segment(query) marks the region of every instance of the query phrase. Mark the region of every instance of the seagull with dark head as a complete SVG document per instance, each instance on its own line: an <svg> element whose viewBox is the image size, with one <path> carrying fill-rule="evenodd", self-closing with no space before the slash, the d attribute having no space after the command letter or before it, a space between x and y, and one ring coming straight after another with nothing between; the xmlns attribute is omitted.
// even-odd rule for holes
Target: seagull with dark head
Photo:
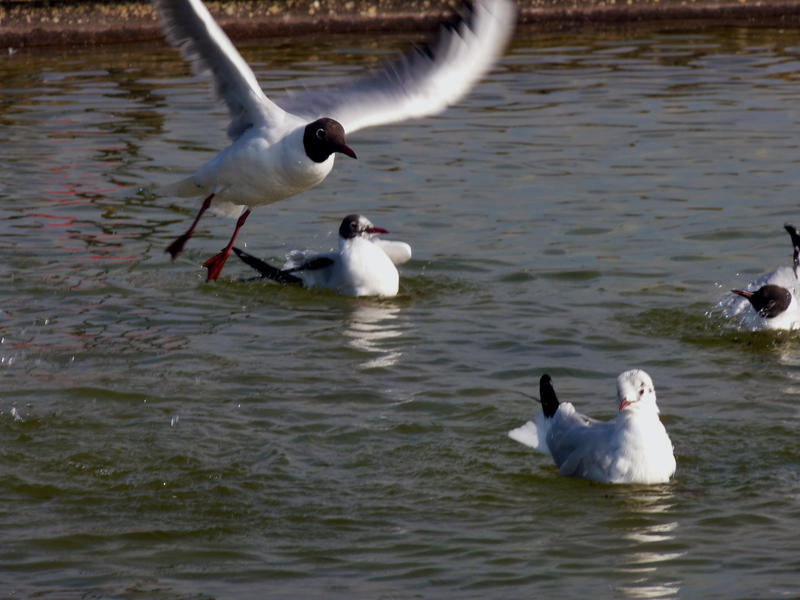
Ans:
<svg viewBox="0 0 800 600"><path fill-rule="evenodd" d="M393 297L399 292L399 274L395 265L407 262L411 257L411 247L403 242L381 239L378 235L390 233L385 229L374 225L363 215L353 214L345 217L339 226L339 250L325 253L293 252L288 261L280 270L236 247L232 248L237 256L260 273L262 277L284 284L298 283L308 288L326 288L348 296L372 296Z"/></svg>
<svg viewBox="0 0 800 600"><path fill-rule="evenodd" d="M193 233L202 215L208 210L238 219L228 246L205 263L210 281L217 278L252 207L273 203L302 192L322 182L333 168L335 154L356 158L345 137L365 128L438 113L465 95L500 56L513 32L516 10L512 0L477 0L465 4L456 22L443 26L431 44L395 58L376 70L355 78L336 89L312 89L293 95L279 105L264 94L254 74L200 0L153 0L169 43L178 46L197 72L211 71L217 94L227 105L231 119L227 132L233 143L190 176L164 189L177 196L205 198L191 227L166 248L174 260Z"/></svg>
<svg viewBox="0 0 800 600"><path fill-rule="evenodd" d="M790 236L793 247L793 267L780 267L774 271L749 284L746 289L733 289L732 292L743 299L733 304L730 311L733 315L742 315L746 325L753 329L800 329L800 304L797 299L797 295L800 291L800 236L793 225L785 224L784 228Z"/></svg>

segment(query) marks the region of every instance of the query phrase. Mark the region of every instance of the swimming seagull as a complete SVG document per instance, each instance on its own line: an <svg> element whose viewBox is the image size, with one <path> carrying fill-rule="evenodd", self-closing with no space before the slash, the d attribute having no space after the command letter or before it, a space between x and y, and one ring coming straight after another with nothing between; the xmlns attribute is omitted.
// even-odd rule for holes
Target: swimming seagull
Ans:
<svg viewBox="0 0 800 600"><path fill-rule="evenodd" d="M677 469L670 438L660 420L653 383L649 375L641 369L624 371L617 377L617 393L618 415L611 421L601 422L578 413L570 402L559 403L549 375L542 375L540 381L540 398L542 410L533 421L509 432L509 437L541 452L551 454L561 475L581 477L608 483L666 483Z"/></svg>
<svg viewBox="0 0 800 600"><path fill-rule="evenodd" d="M794 226L785 223L784 227L789 234L793 245L793 267L781 267L747 286L747 289L730 290L748 302L740 299L731 306L730 311L732 315L742 314L747 324L756 329L793 329L800 328L800 305L797 300L797 295L800 290L800 236Z"/></svg>
<svg viewBox="0 0 800 600"><path fill-rule="evenodd" d="M309 288L324 287L349 296L376 296L393 297L399 292L399 275L395 265L404 263L411 258L411 248L407 243L379 239L375 235L390 233L385 229L376 227L364 216L353 214L344 217L339 229L339 251L321 254L293 253L288 263L281 269L272 266L234 246L233 251L246 263L261 273L262 277L286 284L300 283Z"/></svg>
<svg viewBox="0 0 800 600"><path fill-rule="evenodd" d="M166 188L168 192L183 197L206 196L192 226L165 249L175 258L192 234L206 209L238 219L229 244L218 254L205 262L209 281L217 278L252 207L272 203L309 189L323 181L333 167L335 152L356 158L356 153L347 145L346 136L367 127L435 114L461 98L496 61L512 34L515 18L515 4L509 0L476 0L467 4L456 22L443 27L428 47L415 49L336 89L314 89L295 95L279 105L265 96L254 74L200 0L153 0L168 42L179 47L196 71L212 71L217 95L226 102L231 119L227 132L233 143L189 177Z"/></svg>

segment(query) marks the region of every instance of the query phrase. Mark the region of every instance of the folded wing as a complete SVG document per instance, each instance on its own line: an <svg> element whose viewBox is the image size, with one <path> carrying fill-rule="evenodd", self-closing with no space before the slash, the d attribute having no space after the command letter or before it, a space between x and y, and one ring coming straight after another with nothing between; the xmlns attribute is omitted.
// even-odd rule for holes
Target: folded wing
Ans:
<svg viewBox="0 0 800 600"><path fill-rule="evenodd" d="M570 403L562 403L558 411L551 421L551 426L547 434L547 441L550 452L561 474L586 477L591 475L597 470L607 469L613 457L614 450L612 439L615 425L613 421L601 422L577 412Z"/></svg>

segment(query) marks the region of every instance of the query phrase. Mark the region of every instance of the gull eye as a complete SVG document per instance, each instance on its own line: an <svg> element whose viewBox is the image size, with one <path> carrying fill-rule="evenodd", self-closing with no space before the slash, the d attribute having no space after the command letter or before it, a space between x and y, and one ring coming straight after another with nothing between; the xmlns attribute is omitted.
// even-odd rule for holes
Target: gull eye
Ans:
<svg viewBox="0 0 800 600"><path fill-rule="evenodd" d="M317 139L322 140L324 140L326 136L326 133L324 128L320 128L316 130L315 134Z"/></svg>
<svg viewBox="0 0 800 600"><path fill-rule="evenodd" d="M641 396L644 394L645 390L643 389L641 389L639 393L640 397Z"/></svg>

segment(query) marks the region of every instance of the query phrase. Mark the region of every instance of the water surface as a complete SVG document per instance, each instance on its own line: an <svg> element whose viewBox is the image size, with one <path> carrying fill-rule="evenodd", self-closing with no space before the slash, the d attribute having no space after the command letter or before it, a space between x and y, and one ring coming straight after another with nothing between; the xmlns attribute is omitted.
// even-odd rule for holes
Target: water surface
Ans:
<svg viewBox="0 0 800 600"><path fill-rule="evenodd" d="M13 598L494 597L736 598L798 596L800 565L800 341L795 335L742 332L715 310L728 291L792 259L784 222L800 223L797 193L800 72L800 30L724 28L706 32L534 35L521 30L506 57L467 99L437 117L358 132L349 139L360 160L340 159L325 183L298 197L254 211L239 239L250 252L278 263L295 248L329 249L342 216L359 211L413 246L415 258L401 269L401 296L391 300L355 299L241 280L251 273L233 257L218 283L206 284L201 263L226 243L234 223L210 216L175 263L163 250L193 219L194 203L159 195L154 187L186 175L225 146L226 111L172 49L158 45L18 52L2 57L0 225L2 254L0 298L0 595ZM679 464L674 482L658 486L608 486L559 477L551 462L508 439L505 433L533 416L539 375L550 372L559 395L595 417L613 417L615 375L636 366L651 373ZM268 93L346 77L407 44L409 36L329 36L305 45L286 39L250 41L241 48Z"/></svg>

